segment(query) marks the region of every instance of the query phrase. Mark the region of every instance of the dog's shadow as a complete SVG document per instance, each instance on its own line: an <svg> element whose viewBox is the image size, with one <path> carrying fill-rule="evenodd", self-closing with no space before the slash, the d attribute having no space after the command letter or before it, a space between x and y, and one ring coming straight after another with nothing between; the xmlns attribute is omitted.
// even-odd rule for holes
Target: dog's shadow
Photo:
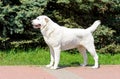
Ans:
<svg viewBox="0 0 120 79"><path fill-rule="evenodd" d="M60 65L58 69L61 69L69 67L84 67L80 65L82 64L78 62L73 62L68 65ZM86 65L86 67L92 67L93 65L94 64L90 64Z"/></svg>

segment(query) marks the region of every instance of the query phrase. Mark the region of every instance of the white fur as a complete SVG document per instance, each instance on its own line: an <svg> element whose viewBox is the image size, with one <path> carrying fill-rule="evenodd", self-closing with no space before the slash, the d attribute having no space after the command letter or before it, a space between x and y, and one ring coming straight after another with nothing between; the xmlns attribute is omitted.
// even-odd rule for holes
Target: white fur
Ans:
<svg viewBox="0 0 120 79"><path fill-rule="evenodd" d="M48 45L50 49L51 56L51 60L49 65L46 66L49 67L52 69L57 69L58 67L58 66L60 59L60 54L61 50L66 50L76 48L82 53L84 60L84 64L83 62L82 66L86 66L87 64L87 58L86 49L88 50L93 57L95 62L94 66L92 67L94 68L98 68L98 55L96 53L94 43L94 39L92 35L92 32L95 31L99 24L101 23L100 20L95 21L92 26L86 29L73 28L69 28L63 27L54 22L48 17L44 15L40 16L37 17L37 18L32 21L32 23L34 27L34 28L38 28L40 29L45 41Z"/></svg>

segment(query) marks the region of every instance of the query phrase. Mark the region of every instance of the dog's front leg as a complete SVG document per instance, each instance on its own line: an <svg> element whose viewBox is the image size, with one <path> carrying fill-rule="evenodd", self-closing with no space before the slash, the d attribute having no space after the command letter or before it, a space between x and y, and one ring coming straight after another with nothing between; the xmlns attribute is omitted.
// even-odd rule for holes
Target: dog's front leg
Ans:
<svg viewBox="0 0 120 79"><path fill-rule="evenodd" d="M55 60L54 55L54 51L52 47L48 47L50 48L50 55L51 61L50 59L50 64L46 65L46 67L52 67L54 63L54 58Z"/></svg>
<svg viewBox="0 0 120 79"><path fill-rule="evenodd" d="M55 62L53 67L50 68L52 69L57 69L58 67L58 66L60 59L60 48L58 47L53 48L54 50L54 54Z"/></svg>

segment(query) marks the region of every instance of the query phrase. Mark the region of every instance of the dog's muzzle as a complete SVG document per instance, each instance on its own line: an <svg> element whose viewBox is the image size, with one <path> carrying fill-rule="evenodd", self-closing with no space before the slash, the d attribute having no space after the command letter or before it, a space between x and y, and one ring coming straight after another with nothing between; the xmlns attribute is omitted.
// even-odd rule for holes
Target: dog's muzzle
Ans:
<svg viewBox="0 0 120 79"><path fill-rule="evenodd" d="M34 19L32 22L33 28L40 28L41 26L41 24L37 23Z"/></svg>

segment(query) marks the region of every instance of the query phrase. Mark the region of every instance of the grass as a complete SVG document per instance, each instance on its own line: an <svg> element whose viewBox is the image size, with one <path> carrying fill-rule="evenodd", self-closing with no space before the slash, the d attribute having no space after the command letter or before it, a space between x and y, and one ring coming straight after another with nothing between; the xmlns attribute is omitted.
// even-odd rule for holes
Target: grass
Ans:
<svg viewBox="0 0 120 79"><path fill-rule="evenodd" d="M50 55L48 50L40 49L41 48L38 48L34 49L30 49L26 51L20 50L13 50L15 49L4 51L0 51L0 65L45 65L49 63L50 59ZM81 62L82 64L83 59L81 55L79 53L73 54L71 54L67 52L63 52L62 51L61 56L60 66L78 66ZM98 56L99 54L99 62L102 66L103 64L105 65L110 64L114 65L116 64L120 64L120 54L110 55L112 54L100 54L99 52ZM88 65L93 65L94 63L94 61L90 54L88 54Z"/></svg>

